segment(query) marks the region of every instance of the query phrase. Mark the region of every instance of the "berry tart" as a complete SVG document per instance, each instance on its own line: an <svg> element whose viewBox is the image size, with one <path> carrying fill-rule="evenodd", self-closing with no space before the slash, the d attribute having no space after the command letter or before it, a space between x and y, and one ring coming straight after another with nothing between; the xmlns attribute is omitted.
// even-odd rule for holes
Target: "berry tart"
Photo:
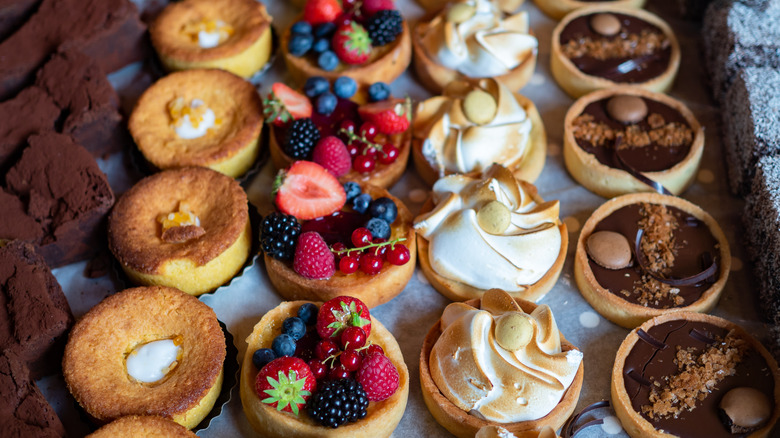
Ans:
<svg viewBox="0 0 780 438"><path fill-rule="evenodd" d="M161 417L153 416L138 416L132 415L120 418L102 427L93 433L87 436L87 438L157 438L161 437L172 438L196 438L197 436L191 431L175 422Z"/></svg>
<svg viewBox="0 0 780 438"><path fill-rule="evenodd" d="M277 292L288 300L304 299L325 301L337 296L346 294L360 299L372 308L391 300L403 290L415 270L416 243L411 214L401 201L379 187L348 182L342 186L328 171L313 162L299 161L280 174L275 200L278 211L267 215L263 220L261 230L261 245L269 278Z"/></svg>
<svg viewBox="0 0 780 438"><path fill-rule="evenodd" d="M698 206L680 198L652 193L636 193L611 199L596 210L584 225L577 243L574 271L576 283L581 293L594 309L610 321L627 328L633 328L654 317L674 311L709 312L717 303L729 275L731 258L728 242L717 222Z"/></svg>
<svg viewBox="0 0 780 438"><path fill-rule="evenodd" d="M289 72L295 81L302 83L310 76L322 76L334 81L338 76L349 76L363 86L378 82L390 83L406 70L411 60L411 43L409 26L395 7L393 0L308 0L299 21L286 30L281 38L281 49Z"/></svg>
<svg viewBox="0 0 780 438"><path fill-rule="evenodd" d="M438 94L452 81L495 77L513 91L519 90L527 83L533 73L536 63L538 42L529 29L528 13L524 11L509 15L503 12L497 3L487 0L458 0L448 4L432 18L418 22L414 27L412 40L415 57L414 67L418 77L425 87Z"/></svg>
<svg viewBox="0 0 780 438"><path fill-rule="evenodd" d="M680 49L676 38L668 24L654 14L638 9L614 7L610 6L587 7L571 12L554 29L552 38L551 69L553 76L561 88L573 98L578 98L594 90L611 88L620 85L633 85L652 91L662 93L670 89L678 72L680 61Z"/></svg>
<svg viewBox="0 0 780 438"><path fill-rule="evenodd" d="M541 172L545 162L547 142L544 126L538 111L533 103L524 96L513 93L498 80L490 78L468 83L459 81L448 84L442 96L435 96L418 104L413 124L413 157L417 171L424 181L432 186L439 178L452 174L461 174L484 171L494 163L499 163L512 171L516 178L531 182L535 181Z"/></svg>
<svg viewBox="0 0 780 438"><path fill-rule="evenodd" d="M308 78L301 94L280 83L273 84L271 92L264 100L264 113L271 129L269 144L271 158L277 168L283 169L289 166L296 160L309 160L321 165L342 182L351 181L366 183L385 188L391 186L403 176L410 153L412 109L410 99L392 98L388 84L380 82L374 83L364 92L358 92L358 84L350 77L340 76L333 83L332 89L329 81L320 75Z"/></svg>
<svg viewBox="0 0 780 438"><path fill-rule="evenodd" d="M454 301L462 301L480 297L487 289L502 288L514 296L533 301L540 299L553 287L563 266L568 246L567 226L559 220L559 201L543 201L538 195L535 187L529 183L516 179L510 170L495 163L481 175L451 175L438 180L433 186L431 199L422 207L420 215L414 220L421 269L434 288L441 294Z"/></svg>
<svg viewBox="0 0 780 438"><path fill-rule="evenodd" d="M161 12L149 29L152 43L162 63L167 70L174 71L201 68L218 68L228 71L244 78L249 78L264 67L270 58L272 49L272 39L271 18L263 4L253 0L186 0L179 2L172 2Z"/></svg>
<svg viewBox="0 0 780 438"><path fill-rule="evenodd" d="M776 362L762 344L741 327L727 320L704 314L685 312L673 312L649 320L628 334L618 350L612 371L611 390L612 405L625 431L632 437L684 437L697 438L762 437L777 436L772 431L780 416L780 371Z"/></svg>
<svg viewBox="0 0 780 438"><path fill-rule="evenodd" d="M371 317L368 307L356 298L341 295L322 304L305 301L284 302L264 315L247 339L248 346L241 369L240 393L245 415L255 430L263 436L285 438L294 437L389 437L400 421L406 406L409 388L409 375L398 344L390 332L377 320Z"/></svg>
<svg viewBox="0 0 780 438"><path fill-rule="evenodd" d="M537 7L550 17L556 20L560 20L569 13L577 9L593 6L618 7L640 9L644 6L646 0L594 0L588 0L584 1L578 0L533 0Z"/></svg>
<svg viewBox="0 0 780 438"><path fill-rule="evenodd" d="M704 147L704 131L692 112L682 103L663 94L651 92L637 87L622 86L595 91L577 100L568 111L564 123L564 156L566 167L575 180L591 191L605 197L612 197L628 193L653 190L652 186L638 179L643 177L662 185L672 194L679 195L692 183L700 163Z"/></svg>
<svg viewBox="0 0 780 438"><path fill-rule="evenodd" d="M517 436L536 436L560 428L576 407L583 381L583 354L563 337L548 306L514 298L502 289L490 289L479 299L449 304L445 309L441 318L429 331L424 341L420 357L420 376L423 398L429 410L439 424L458 437L473 437L482 429L500 427Z"/></svg>

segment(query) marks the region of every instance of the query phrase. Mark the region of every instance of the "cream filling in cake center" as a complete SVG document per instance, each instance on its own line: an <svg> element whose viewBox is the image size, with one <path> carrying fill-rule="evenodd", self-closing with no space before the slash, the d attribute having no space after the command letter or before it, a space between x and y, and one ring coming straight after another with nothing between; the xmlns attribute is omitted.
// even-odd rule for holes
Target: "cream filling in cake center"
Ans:
<svg viewBox="0 0 780 438"><path fill-rule="evenodd" d="M181 342L176 342L176 339L165 339L154 341L137 346L126 358L126 365L127 373L134 379L140 382L147 383L153 383L163 379L178 365L181 353Z"/></svg>

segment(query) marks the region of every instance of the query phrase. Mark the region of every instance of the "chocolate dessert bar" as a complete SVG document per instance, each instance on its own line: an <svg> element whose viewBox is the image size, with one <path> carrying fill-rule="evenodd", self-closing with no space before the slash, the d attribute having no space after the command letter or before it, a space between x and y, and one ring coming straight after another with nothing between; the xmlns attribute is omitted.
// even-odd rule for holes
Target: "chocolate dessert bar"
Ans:
<svg viewBox="0 0 780 438"><path fill-rule="evenodd" d="M4 39L22 26L25 21L34 11L39 4L41 0L0 0L0 41Z"/></svg>
<svg viewBox="0 0 780 438"><path fill-rule="evenodd" d="M144 58L148 50L145 38L146 28L139 18L137 8L128 0L44 0L35 14L17 31L0 44L0 92L0 101L11 97L33 80L35 72L61 44L69 42L94 59L102 70L107 73Z"/></svg>
<svg viewBox="0 0 780 438"><path fill-rule="evenodd" d="M780 155L780 119L777 114L780 107L780 71L768 68L747 68L739 74L725 96L722 109L725 151L731 189L735 193L744 194L748 191L755 169L755 165L759 157Z"/></svg>
<svg viewBox="0 0 780 438"><path fill-rule="evenodd" d="M31 135L42 131L53 130L61 112L50 96L43 90L37 87L31 87L24 90L11 100L0 102L0 173L5 172L8 168L19 156L27 138Z"/></svg>

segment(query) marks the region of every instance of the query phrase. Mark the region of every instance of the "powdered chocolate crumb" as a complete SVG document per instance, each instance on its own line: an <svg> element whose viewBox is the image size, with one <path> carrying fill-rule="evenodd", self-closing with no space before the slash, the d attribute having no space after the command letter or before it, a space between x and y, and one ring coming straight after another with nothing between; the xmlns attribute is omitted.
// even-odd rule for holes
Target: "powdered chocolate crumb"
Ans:
<svg viewBox="0 0 780 438"><path fill-rule="evenodd" d="M648 262L647 268L656 274L668 275L674 265L677 250L674 233L679 227L678 219L663 205L642 203L640 209L641 219L638 224L644 233L640 249L645 255Z"/></svg>
<svg viewBox="0 0 780 438"><path fill-rule="evenodd" d="M595 122L593 116L589 114L582 114L573 120L572 131L575 139L587 142L598 147L606 146L608 142L613 142L619 134L624 138L619 147L619 149L645 147L653 143L663 147L675 147L690 144L693 140L693 131L685 125L677 122L669 123L659 114L653 113L648 116L647 121L652 129L646 131L641 126L636 124L627 126L624 130L614 129L605 123L601 122Z"/></svg>
<svg viewBox="0 0 780 438"><path fill-rule="evenodd" d="M633 33L626 35L620 35L610 38L598 38L584 37L570 40L562 47L562 51L567 58L574 59L588 56L598 60L603 60L625 58L635 58L652 54L662 51L670 46L670 40L663 34L645 29L639 34Z"/></svg>

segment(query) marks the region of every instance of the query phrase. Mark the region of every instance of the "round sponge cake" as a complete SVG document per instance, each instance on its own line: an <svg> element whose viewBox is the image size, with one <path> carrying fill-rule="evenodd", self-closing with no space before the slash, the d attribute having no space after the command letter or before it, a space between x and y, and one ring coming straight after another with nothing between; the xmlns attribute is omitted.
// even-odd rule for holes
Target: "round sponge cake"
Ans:
<svg viewBox="0 0 780 438"><path fill-rule="evenodd" d="M114 421L102 427L95 432L87 436L89 438L155 438L159 437L174 438L193 438L198 437L194 433L182 426L170 420L161 417L153 416L127 416Z"/></svg>

